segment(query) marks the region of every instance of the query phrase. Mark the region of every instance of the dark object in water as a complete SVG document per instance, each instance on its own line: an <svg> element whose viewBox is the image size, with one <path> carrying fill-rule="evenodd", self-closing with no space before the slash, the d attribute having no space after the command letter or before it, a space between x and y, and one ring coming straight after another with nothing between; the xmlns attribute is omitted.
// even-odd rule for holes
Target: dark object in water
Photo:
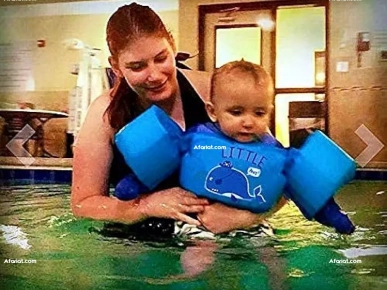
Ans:
<svg viewBox="0 0 387 290"><path fill-rule="evenodd" d="M123 224L117 223L106 223L102 229L97 232L106 237L125 238L135 240L154 241L158 241L172 238L174 231L174 220L157 218L151 218L142 222L130 225Z"/></svg>
<svg viewBox="0 0 387 290"><path fill-rule="evenodd" d="M341 209L337 203L336 203L332 197L328 202L315 216L315 220L326 226L335 228L339 233L344 234L351 234L355 231L355 226L349 218L347 214L341 211Z"/></svg>

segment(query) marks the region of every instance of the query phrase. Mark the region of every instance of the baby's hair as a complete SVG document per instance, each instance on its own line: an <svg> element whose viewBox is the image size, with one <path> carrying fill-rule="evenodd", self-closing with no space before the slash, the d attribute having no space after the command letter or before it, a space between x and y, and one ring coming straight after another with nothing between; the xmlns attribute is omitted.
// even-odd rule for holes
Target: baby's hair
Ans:
<svg viewBox="0 0 387 290"><path fill-rule="evenodd" d="M243 60L229 62L221 66L220 68L216 69L212 75L211 81L210 96L211 100L213 100L214 93L215 87L220 80L225 76L236 72L240 72L245 73L253 77L257 85L269 82L272 86L272 78L268 73L262 66L242 59Z"/></svg>

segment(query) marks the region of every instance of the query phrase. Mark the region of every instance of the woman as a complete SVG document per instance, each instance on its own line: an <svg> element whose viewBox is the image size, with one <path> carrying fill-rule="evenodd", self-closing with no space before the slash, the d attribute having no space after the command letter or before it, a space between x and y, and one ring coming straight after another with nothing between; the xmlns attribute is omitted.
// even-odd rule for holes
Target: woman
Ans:
<svg viewBox="0 0 387 290"><path fill-rule="evenodd" d="M134 200L125 202L109 197L109 184L117 181L130 172L114 145L114 134L152 104L158 105L184 130L198 123L209 121L203 102L209 98L210 75L193 71L181 71L177 69L175 60L176 50L174 40L156 13L148 7L133 3L118 9L110 18L107 25L107 41L111 54L109 61L117 78L112 90L101 96L91 105L74 147L73 180L71 202L72 209L75 216L131 224L135 224L150 218L158 218L178 220L195 225L202 225L215 234L242 228L247 228L259 223L263 217L247 211L234 209L218 203L209 203L206 199L198 198L191 193L179 188L176 175L164 182L155 193L142 195ZM196 214L197 219L193 218L191 214Z"/></svg>

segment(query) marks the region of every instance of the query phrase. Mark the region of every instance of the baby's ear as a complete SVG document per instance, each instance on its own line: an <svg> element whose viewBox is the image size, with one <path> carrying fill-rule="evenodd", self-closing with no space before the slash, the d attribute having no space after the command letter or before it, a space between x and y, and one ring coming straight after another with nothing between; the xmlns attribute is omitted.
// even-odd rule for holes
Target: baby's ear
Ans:
<svg viewBox="0 0 387 290"><path fill-rule="evenodd" d="M205 102L205 108L209 117L212 122L216 122L217 121L217 117L216 115L214 106L212 102Z"/></svg>
<svg viewBox="0 0 387 290"><path fill-rule="evenodd" d="M269 113L271 114L272 113L274 109L274 105L272 104L270 104L269 107Z"/></svg>

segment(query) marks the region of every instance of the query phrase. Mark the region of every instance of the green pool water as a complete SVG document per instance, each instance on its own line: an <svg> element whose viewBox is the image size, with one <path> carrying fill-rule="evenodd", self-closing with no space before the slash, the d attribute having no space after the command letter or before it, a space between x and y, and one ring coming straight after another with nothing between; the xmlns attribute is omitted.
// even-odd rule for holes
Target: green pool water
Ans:
<svg viewBox="0 0 387 290"><path fill-rule="evenodd" d="M183 237L164 241L144 241L104 236L99 232L105 225L101 222L74 219L69 208L70 186L42 185L2 187L0 198L0 242L1 252L0 257L1 289L188 289L330 289L387 289L387 182L355 181L344 188L337 194L337 200L348 213L357 226L356 232L350 237L340 236L330 229L313 222L305 220L294 205L289 205L269 220L276 230L273 237L259 237L238 233L232 236L221 236L215 241L190 240ZM357 259L360 263L344 263L343 260L352 262ZM18 263L27 260L34 263Z"/></svg>

